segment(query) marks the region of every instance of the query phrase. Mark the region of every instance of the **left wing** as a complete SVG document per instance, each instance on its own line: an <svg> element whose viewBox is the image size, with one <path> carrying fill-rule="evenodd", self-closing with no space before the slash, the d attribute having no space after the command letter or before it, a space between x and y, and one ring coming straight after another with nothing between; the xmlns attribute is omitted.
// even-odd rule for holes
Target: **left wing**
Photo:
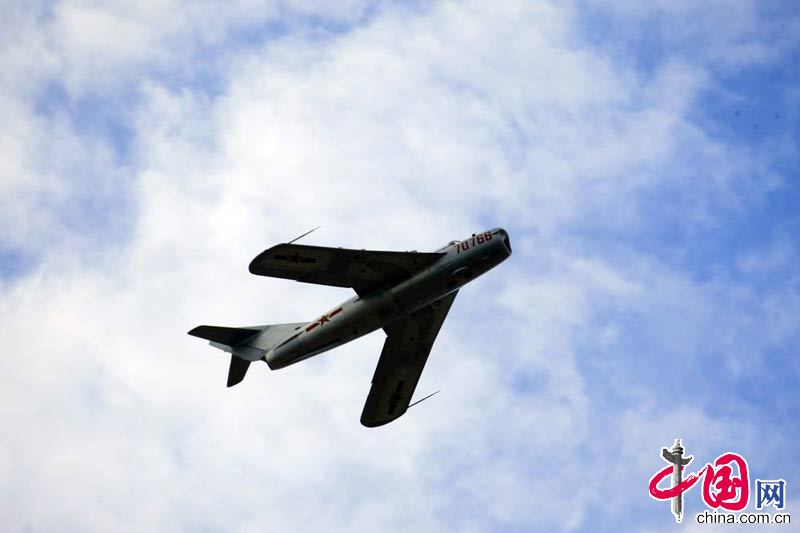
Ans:
<svg viewBox="0 0 800 533"><path fill-rule="evenodd" d="M343 287L351 287L362 296L382 286L404 280L447 254L441 253L430 253L360 250L291 244L279 244L261 253L250 263L249 269L252 274L295 280L310 283Z"/></svg>
<svg viewBox="0 0 800 533"><path fill-rule="evenodd" d="M403 415L407 409L426 362L434 341L456 296L456 291L405 317L392 322L384 328L388 334L372 381L372 385L361 416L361 423L368 427L376 427L390 422Z"/></svg>

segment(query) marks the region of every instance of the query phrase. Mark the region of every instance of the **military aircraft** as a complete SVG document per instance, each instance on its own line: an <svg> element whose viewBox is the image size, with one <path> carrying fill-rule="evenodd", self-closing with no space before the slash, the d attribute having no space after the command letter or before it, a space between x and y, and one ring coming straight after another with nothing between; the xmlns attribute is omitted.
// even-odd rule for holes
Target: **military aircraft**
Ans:
<svg viewBox="0 0 800 533"><path fill-rule="evenodd" d="M268 248L252 260L248 268L252 274L354 289L357 295L311 321L237 328L201 325L187 333L210 341L211 345L232 354L227 384L230 388L243 380L251 362L264 360L271 370L280 369L334 348L381 328L387 335L361 417L363 426L374 427L389 423L406 412L434 341L459 290L463 285L496 266L511 255L510 239L505 229L495 228L460 241L456 240L434 252L373 251L292 244L298 239Z"/></svg>

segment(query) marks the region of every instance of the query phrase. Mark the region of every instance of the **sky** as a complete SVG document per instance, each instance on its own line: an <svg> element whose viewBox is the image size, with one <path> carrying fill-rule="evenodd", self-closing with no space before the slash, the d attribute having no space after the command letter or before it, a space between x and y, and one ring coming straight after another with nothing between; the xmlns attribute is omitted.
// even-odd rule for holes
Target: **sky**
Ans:
<svg viewBox="0 0 800 533"><path fill-rule="evenodd" d="M694 531L726 531L692 522L704 508L698 486L685 495L687 522L677 527L666 503L649 498L648 479L665 465L659 454L678 437L699 466L730 450L747 457L751 478L787 480L787 511L797 509L800 346L800 69L800 17L793 2L739 0L731 2L596 0L521 2L230 1L12 2L5 6L0 41L0 335L6 347L0 365L0 520L7 531ZM241 385L226 390L227 357L185 332L199 324L241 326L310 320L352 295L350 290L253 277L246 266L259 252L320 225L307 244L390 250L435 250L449 241L500 225L510 231L512 258L461 291L431 353L416 396L442 391L388 426L367 430L358 421L384 338L381 331L279 372L255 365Z"/></svg>

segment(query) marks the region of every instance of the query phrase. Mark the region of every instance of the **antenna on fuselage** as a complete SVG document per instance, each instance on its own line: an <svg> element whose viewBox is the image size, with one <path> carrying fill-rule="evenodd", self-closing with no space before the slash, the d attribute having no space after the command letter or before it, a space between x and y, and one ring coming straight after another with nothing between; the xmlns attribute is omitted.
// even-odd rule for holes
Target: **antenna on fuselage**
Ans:
<svg viewBox="0 0 800 533"><path fill-rule="evenodd" d="M320 228L322 226L317 226L296 238L288 242L287 244L291 244L304 237L316 230Z"/></svg>
<svg viewBox="0 0 800 533"><path fill-rule="evenodd" d="M436 392L432 393L417 401L410 404L409 404L408 408L410 408L416 405L433 396L441 392L437 390Z"/></svg>

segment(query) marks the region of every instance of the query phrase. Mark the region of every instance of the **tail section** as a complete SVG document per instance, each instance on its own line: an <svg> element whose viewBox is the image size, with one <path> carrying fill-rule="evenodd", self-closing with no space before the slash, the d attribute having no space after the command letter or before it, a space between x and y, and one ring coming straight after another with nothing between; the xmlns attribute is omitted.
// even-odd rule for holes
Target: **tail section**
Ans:
<svg viewBox="0 0 800 533"><path fill-rule="evenodd" d="M251 362L243 359L233 354L232 353L227 381L227 387L231 387L239 383L243 380Z"/></svg>
<svg viewBox="0 0 800 533"><path fill-rule="evenodd" d="M267 352L296 333L306 323L289 323L241 328L201 325L192 329L188 334L199 338L209 340L211 345L224 351L231 353L231 359L228 376L227 386L231 387L239 383L243 380L252 361L264 360Z"/></svg>

